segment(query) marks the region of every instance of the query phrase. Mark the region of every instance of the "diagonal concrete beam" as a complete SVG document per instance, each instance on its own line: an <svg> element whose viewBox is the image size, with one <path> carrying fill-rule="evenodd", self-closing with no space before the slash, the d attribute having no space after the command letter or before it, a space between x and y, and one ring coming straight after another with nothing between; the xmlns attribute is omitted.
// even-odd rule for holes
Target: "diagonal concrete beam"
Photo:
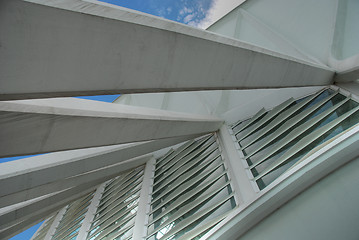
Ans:
<svg viewBox="0 0 359 240"><path fill-rule="evenodd" d="M0 4L0 94L1 100L69 96L146 92L216 89L246 89L328 85L332 83L333 71L328 68L225 37L181 24L122 8L96 4L79 0L27 0L3 0Z"/></svg>
<svg viewBox="0 0 359 240"><path fill-rule="evenodd" d="M45 197L42 197L35 201L31 200L15 205L0 209L0 237L1 235L1 231L3 231L14 224L31 219L35 221L46 216L50 213L55 211L72 201L93 190L100 184L110 179L108 174L103 176L102 176L86 181L82 183L80 182L73 187L65 189L61 191L57 191ZM140 157L134 158L126 162L118 164L114 167L118 173L112 172L110 178L117 176L122 172L133 168L145 163L152 157L152 154ZM120 171L118 166L122 167Z"/></svg>
<svg viewBox="0 0 359 240"><path fill-rule="evenodd" d="M62 179L58 181L53 182L38 186L18 192L6 195L7 196L0 197L0 208L15 204L36 198L44 195L74 187L92 181L100 179L104 182L115 177L119 175L119 173L129 169L137 167L140 165L145 164L148 159L144 157L137 161L128 160L96 170L88 172L82 174L67 178Z"/></svg>
<svg viewBox="0 0 359 240"><path fill-rule="evenodd" d="M42 217L44 218L38 218L38 220L36 221L32 221L32 219L28 219L24 221L17 223L10 227L2 231L0 231L0 238L3 239L10 239L18 234L35 225L46 219L46 217ZM53 214L50 211L48 215Z"/></svg>
<svg viewBox="0 0 359 240"><path fill-rule="evenodd" d="M87 194L96 189L95 181L65 190L49 197L32 203L16 209L13 209L5 213L1 213L0 218L0 239L7 239L7 237L11 236L15 233L20 229L24 229L32 223L45 218L50 214L60 209L66 205L79 198Z"/></svg>
<svg viewBox="0 0 359 240"><path fill-rule="evenodd" d="M59 209L82 196L94 190L100 184L110 179L119 175L120 173L141 165L147 162L153 155L147 155L145 156L137 157L110 167L105 170L104 169L97 171L97 177L83 181L85 179L77 178L78 182L73 187L65 188L60 191L54 191L52 193L45 196L8 206L4 208L0 208L0 240L13 235L24 229L31 224L46 217L51 213Z"/></svg>
<svg viewBox="0 0 359 240"><path fill-rule="evenodd" d="M114 177L111 175L117 173L121 170L136 167L144 162L130 161L129 159L147 154L160 149L171 146L196 137L196 135L183 137L164 139L142 143L130 144L122 146L112 146L52 153L0 164L0 185L5 187L0 188L0 208L35 198L41 196L66 189L101 177L108 179Z"/></svg>
<svg viewBox="0 0 359 240"><path fill-rule="evenodd" d="M135 142L144 141L206 133L216 131L221 126L222 121L216 117L172 112L168 111L100 102L73 98L57 98L53 99L24 100L16 101L6 101L0 102L0 139L6 139L0 146L0 156L27 155L58 151Z"/></svg>

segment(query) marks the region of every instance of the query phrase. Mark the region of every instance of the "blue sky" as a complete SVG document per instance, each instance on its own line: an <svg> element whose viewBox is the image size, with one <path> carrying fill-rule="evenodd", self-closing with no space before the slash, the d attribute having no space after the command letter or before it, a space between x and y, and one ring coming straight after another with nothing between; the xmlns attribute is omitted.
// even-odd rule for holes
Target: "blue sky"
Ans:
<svg viewBox="0 0 359 240"><path fill-rule="evenodd" d="M209 11L213 6L215 0L140 0L104 0L104 2L110 3L150 14L194 26L198 26L208 15Z"/></svg>

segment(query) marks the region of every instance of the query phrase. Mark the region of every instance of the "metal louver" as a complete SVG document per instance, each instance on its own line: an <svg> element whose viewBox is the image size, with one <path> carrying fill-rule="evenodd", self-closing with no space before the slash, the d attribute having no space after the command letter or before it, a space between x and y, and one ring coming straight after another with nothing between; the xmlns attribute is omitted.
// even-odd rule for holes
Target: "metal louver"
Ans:
<svg viewBox="0 0 359 240"><path fill-rule="evenodd" d="M144 171L144 167L142 166L123 174L108 182L103 193L93 221L87 239L95 240L104 239L132 239L133 231L141 189Z"/></svg>
<svg viewBox="0 0 359 240"><path fill-rule="evenodd" d="M298 100L290 99L267 112L262 109L250 119L238 122L232 125L233 132L248 164L253 176L253 180L256 181L260 189L262 189L272 182L296 163L310 154L313 149L328 141L330 139L342 133L355 125L359 123L359 104L351 99L350 97L346 97L331 89L325 89L317 93Z"/></svg>
<svg viewBox="0 0 359 240"><path fill-rule="evenodd" d="M37 232L36 236L33 237L32 240L41 240L45 239L45 237L50 228L56 217L57 213L54 214L54 215L50 217L45 221L41 227L41 229Z"/></svg>
<svg viewBox="0 0 359 240"><path fill-rule="evenodd" d="M73 202L66 207L66 211L63 216L59 224L56 229L54 234L51 239L54 240L70 240L75 239L82 224L83 219L84 219L93 196L93 192Z"/></svg>
<svg viewBox="0 0 359 240"><path fill-rule="evenodd" d="M215 135L212 134L201 139L190 141L184 144L176 150L171 149L166 155L156 161L151 206L149 214L148 232L147 239L153 240L158 239L190 239L194 238L216 224L224 218L228 212L236 206L233 189L232 190L226 168L223 162Z"/></svg>

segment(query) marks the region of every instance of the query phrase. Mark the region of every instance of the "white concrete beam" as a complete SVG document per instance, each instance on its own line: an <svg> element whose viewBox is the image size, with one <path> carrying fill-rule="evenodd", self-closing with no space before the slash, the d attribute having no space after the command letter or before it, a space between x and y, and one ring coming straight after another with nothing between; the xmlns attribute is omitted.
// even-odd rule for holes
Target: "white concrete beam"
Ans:
<svg viewBox="0 0 359 240"><path fill-rule="evenodd" d="M216 131L221 126L222 121L216 117L181 113L146 108L136 107L72 98L57 98L53 99L46 99L11 101L0 101L0 139L6 140L0 146L0 157L8 156L27 155L58 151L135 142L206 133Z"/></svg>
<svg viewBox="0 0 359 240"><path fill-rule="evenodd" d="M291 57L209 32L159 18L118 7L112 7L76 0L2 0L0 10L0 96L1 100L70 96L144 92L175 91L215 89L246 89L328 85L332 83L333 71L328 68Z"/></svg>
<svg viewBox="0 0 359 240"><path fill-rule="evenodd" d="M24 229L29 226L34 222L44 219L52 213L60 209L64 206L96 189L96 186L100 183L93 182L89 182L89 183L72 188L61 192L36 202L23 206L23 207L11 209L10 211L0 213L0 239L7 239L8 236L11 236L15 233L19 231L19 229Z"/></svg>
<svg viewBox="0 0 359 240"><path fill-rule="evenodd" d="M152 158L152 155L144 155L146 156L137 157L121 163L113 165L95 172L93 177L85 179L81 178L77 178L78 182L73 187L65 188L61 191L57 191L44 197L39 198L35 201L31 200L5 207L6 208L0 208L0 238L1 240L2 232L13 225L29 219L36 221L45 217L50 213L55 211L78 198L92 191L100 184L119 175L120 173L138 166L145 163Z"/></svg>
<svg viewBox="0 0 359 240"><path fill-rule="evenodd" d="M138 166L144 163L143 161L131 161L130 159L150 153L154 151L174 145L196 137L199 135L193 135L177 138L169 138L153 141L143 143L129 144L118 146L112 146L52 153L0 164L0 186L4 186L0 190L0 207L4 207L10 205L20 202L27 201L34 198L69 188L85 182L101 178L107 178L102 181L105 181L110 178L117 172Z"/></svg>
<svg viewBox="0 0 359 240"><path fill-rule="evenodd" d="M31 219L28 219L24 221L17 223L10 227L2 231L0 231L0 238L3 239L9 239L31 227L37 224L46 219L46 217L42 218L40 218L36 221L32 221ZM51 213L50 211L49 216Z"/></svg>
<svg viewBox="0 0 359 240"><path fill-rule="evenodd" d="M74 187L79 185L84 184L90 181L98 180L104 182L118 176L120 172L130 169L134 168L140 165L145 164L148 158L144 157L140 157L140 159L135 160L131 160L125 161L96 170L77 175L73 177L66 178L53 182L48 183L24 190L13 193L0 197L0 208L15 204L33 199L44 195ZM100 161L102 159L97 159Z"/></svg>

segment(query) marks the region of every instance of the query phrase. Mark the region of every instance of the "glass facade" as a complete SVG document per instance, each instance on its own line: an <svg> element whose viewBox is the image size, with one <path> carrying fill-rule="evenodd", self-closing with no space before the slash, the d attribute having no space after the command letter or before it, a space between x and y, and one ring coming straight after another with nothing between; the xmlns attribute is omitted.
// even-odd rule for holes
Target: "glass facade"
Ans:
<svg viewBox="0 0 359 240"><path fill-rule="evenodd" d="M215 135L212 134L201 139L188 142L175 150L171 150L163 157L157 160L155 170L153 189L151 204L151 210L149 215L148 234L147 239L155 240L160 239L192 239L204 232L225 217L228 212L236 206L234 198L234 193L231 187L229 178L219 148Z"/></svg>
<svg viewBox="0 0 359 240"><path fill-rule="evenodd" d="M71 240L76 239L80 228L84 219L93 196L93 192L73 202L67 206L64 214L56 229L54 234L51 239L56 240L64 240L62 239Z"/></svg>
<svg viewBox="0 0 359 240"><path fill-rule="evenodd" d="M108 239L131 239L133 234L133 228L137 211L143 178L144 167L142 166L121 175L107 183L102 196L91 226L87 239L91 240Z"/></svg>
<svg viewBox="0 0 359 240"><path fill-rule="evenodd" d="M39 230L33 238L32 240L44 240L50 228L56 217L57 213L55 213L55 214L47 219L43 224L41 229L39 229Z"/></svg>
<svg viewBox="0 0 359 240"><path fill-rule="evenodd" d="M298 100L290 99L281 104L269 111L264 111L263 109L250 119L238 122L231 127L233 131L241 150L244 155L254 179L261 190L272 182L296 163L311 154L312 150L355 125L359 122L359 118L358 103L347 97L331 89L325 89L313 95Z"/></svg>
<svg viewBox="0 0 359 240"><path fill-rule="evenodd" d="M161 157L153 158L144 165L127 171L101 185L95 193L91 193L72 203L62 210L63 215L60 221L54 224L55 215L47 220L33 239L44 239L52 224L57 226L51 239L77 239L79 232L89 240L102 240L106 239L127 240L140 237L147 240L172 239L180 240L199 239L224 219L238 206L237 198L244 199L243 195L235 195L228 168L231 167L232 161L225 161L224 156L230 155L226 145L220 145L216 132L197 139L191 140L171 149ZM337 91L328 88L300 99L291 98L268 111L262 109L251 118L235 123L231 127L237 143L247 164L247 169L251 174L249 184L253 181L262 190L289 169L338 136L357 125L359 121L359 104L350 97L345 96ZM238 191L241 192L241 183L236 181ZM233 142L222 139L223 143L232 145ZM146 217L139 220L138 211ZM222 153L223 149L227 150L226 154ZM82 223L87 226L81 229ZM236 174L235 168L231 174ZM237 152L233 149L234 157Z"/></svg>

